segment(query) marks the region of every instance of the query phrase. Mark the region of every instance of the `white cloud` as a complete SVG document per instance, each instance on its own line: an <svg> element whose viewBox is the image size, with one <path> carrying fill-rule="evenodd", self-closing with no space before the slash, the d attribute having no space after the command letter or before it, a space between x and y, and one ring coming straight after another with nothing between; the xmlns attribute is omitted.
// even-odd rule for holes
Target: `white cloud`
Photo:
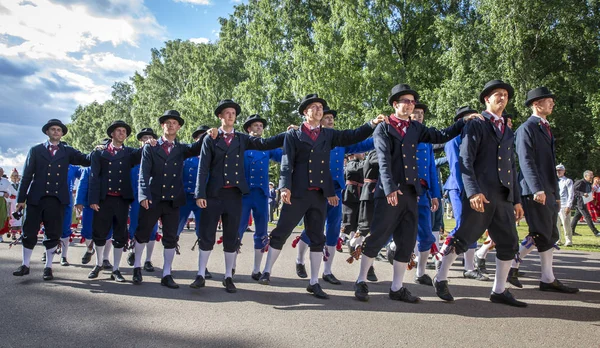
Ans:
<svg viewBox="0 0 600 348"><path fill-rule="evenodd" d="M207 38L200 37L202 38L193 38L189 39L189 41L194 43L201 44L206 44L210 42L211 41Z"/></svg>
<svg viewBox="0 0 600 348"><path fill-rule="evenodd" d="M212 1L208 0L173 0L174 2L189 3L199 5L210 5Z"/></svg>
<svg viewBox="0 0 600 348"><path fill-rule="evenodd" d="M82 58L74 64L87 72L97 71L97 69L112 72L121 72L126 76L131 76L136 71L141 72L146 66L147 62L126 59L116 56L112 53L108 52L101 52L103 53L85 54Z"/></svg>
<svg viewBox="0 0 600 348"><path fill-rule="evenodd" d="M27 153L27 149L16 149L10 148L5 152L0 149L0 167L3 168L6 175L9 176L14 167L21 173L25 162Z"/></svg>

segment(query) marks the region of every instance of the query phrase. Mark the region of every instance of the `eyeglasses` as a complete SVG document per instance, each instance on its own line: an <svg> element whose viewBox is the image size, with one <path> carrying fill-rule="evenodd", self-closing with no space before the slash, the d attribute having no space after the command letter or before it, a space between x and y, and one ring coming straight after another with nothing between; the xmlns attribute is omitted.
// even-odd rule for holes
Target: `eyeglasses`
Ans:
<svg viewBox="0 0 600 348"><path fill-rule="evenodd" d="M416 100L412 100L403 98L398 100L399 103L408 104L416 105L417 101Z"/></svg>

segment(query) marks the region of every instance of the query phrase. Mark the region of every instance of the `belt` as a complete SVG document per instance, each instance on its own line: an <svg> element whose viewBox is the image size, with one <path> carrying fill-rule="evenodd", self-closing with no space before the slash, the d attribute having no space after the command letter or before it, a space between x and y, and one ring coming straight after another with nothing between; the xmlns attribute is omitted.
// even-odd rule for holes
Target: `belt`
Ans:
<svg viewBox="0 0 600 348"><path fill-rule="evenodd" d="M319 187L309 187L308 190L311 191L320 191L323 190Z"/></svg>
<svg viewBox="0 0 600 348"><path fill-rule="evenodd" d="M222 188L226 189L235 188L236 186L231 185L227 185L222 187Z"/></svg>
<svg viewBox="0 0 600 348"><path fill-rule="evenodd" d="M361 189L363 185L364 184L356 181L348 180L346 180L346 185L353 185L357 186L358 192L359 197L361 193Z"/></svg>
<svg viewBox="0 0 600 348"><path fill-rule="evenodd" d="M118 192L108 192L107 195L109 196L118 197L122 196L122 194Z"/></svg>
<svg viewBox="0 0 600 348"><path fill-rule="evenodd" d="M376 183L379 181L376 179L369 179L365 178L363 181L365 182L363 183Z"/></svg>

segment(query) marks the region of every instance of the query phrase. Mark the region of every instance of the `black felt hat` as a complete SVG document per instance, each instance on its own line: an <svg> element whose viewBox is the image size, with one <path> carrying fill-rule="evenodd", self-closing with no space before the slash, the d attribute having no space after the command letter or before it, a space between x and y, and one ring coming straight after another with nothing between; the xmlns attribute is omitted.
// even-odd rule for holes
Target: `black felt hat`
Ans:
<svg viewBox="0 0 600 348"><path fill-rule="evenodd" d="M56 119L51 119L42 127L42 131L45 135L48 129L53 126L60 126L63 132L63 135L66 135L68 131L67 127L60 120Z"/></svg>
<svg viewBox="0 0 600 348"><path fill-rule="evenodd" d="M327 107L328 108L324 108L323 113L323 115L329 114L333 115L334 120L337 116L337 111L332 109L330 109Z"/></svg>
<svg viewBox="0 0 600 348"><path fill-rule="evenodd" d="M427 105L426 105L422 103L417 103L416 105L415 103L414 109L419 109L423 110L424 113L427 113L428 112L428 108Z"/></svg>
<svg viewBox="0 0 600 348"><path fill-rule="evenodd" d="M192 134L192 138L195 139L201 135L207 132L210 128L209 126L205 125L200 125Z"/></svg>
<svg viewBox="0 0 600 348"><path fill-rule="evenodd" d="M501 80L491 80L485 84L484 88L480 94L479 99L481 103L485 104L485 97L487 97L493 90L498 89L505 89L508 93L509 100L510 99L512 99L514 94L514 90L512 86L510 84L506 83Z"/></svg>
<svg viewBox="0 0 600 348"><path fill-rule="evenodd" d="M236 116L238 116L241 112L241 108L239 104L230 99L225 99L220 101L219 101L218 105L214 112L215 116L219 117L219 115L224 109L229 108L234 108L236 111Z"/></svg>
<svg viewBox="0 0 600 348"><path fill-rule="evenodd" d="M260 117L260 115L256 114L253 115L249 116L246 120L243 125L243 130L247 133L249 133L247 129L255 122L260 122L263 124L263 128L267 127L267 123L266 119Z"/></svg>
<svg viewBox="0 0 600 348"><path fill-rule="evenodd" d="M318 94L309 94L304 97L304 98L300 103L300 104L298 108L298 112L300 116L304 116L304 112L307 107L311 104L317 102L322 104L324 110L328 107L327 102L323 99L318 97Z"/></svg>
<svg viewBox="0 0 600 348"><path fill-rule="evenodd" d="M159 119L159 123L162 124L168 119L173 119L177 120L180 126L184 126L184 121L180 114L177 110L167 110Z"/></svg>
<svg viewBox="0 0 600 348"><path fill-rule="evenodd" d="M403 95L409 94L413 95L414 99L417 100L419 99L419 94L415 91L407 84L398 84L392 88L391 94L388 100L389 105L392 106L394 101L397 101L398 97L402 96Z"/></svg>
<svg viewBox="0 0 600 348"><path fill-rule="evenodd" d="M141 140L142 137L146 135L151 135L154 139L158 139L158 135L156 134L155 133L152 128L143 128L136 136L138 141Z"/></svg>
<svg viewBox="0 0 600 348"><path fill-rule="evenodd" d="M540 99L547 98L555 98L555 95L546 87L542 86L531 90L527 92L526 97L527 98L524 104L525 104L526 107L530 107L533 102Z"/></svg>
<svg viewBox="0 0 600 348"><path fill-rule="evenodd" d="M112 139L112 135L111 134L116 128L121 127L125 128L128 137L131 134L132 130L130 126L128 124L121 120L117 120L113 122L112 122L110 126L108 127L106 132L108 136L108 137Z"/></svg>
<svg viewBox="0 0 600 348"><path fill-rule="evenodd" d="M472 109L468 106L460 106L456 111L455 118L454 116L454 121L456 121L468 114L477 113L477 111L473 109Z"/></svg>

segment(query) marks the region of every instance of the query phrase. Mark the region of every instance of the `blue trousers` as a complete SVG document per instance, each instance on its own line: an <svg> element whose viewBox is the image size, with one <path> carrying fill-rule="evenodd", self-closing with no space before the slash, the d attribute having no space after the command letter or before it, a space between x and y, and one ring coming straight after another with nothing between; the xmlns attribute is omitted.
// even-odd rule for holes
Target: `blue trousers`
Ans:
<svg viewBox="0 0 600 348"><path fill-rule="evenodd" d="M70 237L71 233L72 235L71 227L73 208L73 204L68 204L70 205L65 206L65 209L63 223L62 235L61 238L65 238Z"/></svg>
<svg viewBox="0 0 600 348"><path fill-rule="evenodd" d="M94 210L88 206L84 206L82 213L81 223L82 227L80 232L82 237L88 240L93 240L92 233L92 227L94 212ZM111 239L113 231L111 227L108 235L107 240Z"/></svg>
<svg viewBox="0 0 600 348"><path fill-rule="evenodd" d="M129 217L130 221L129 230L129 239L132 240L134 239L135 232L137 228L139 221L138 222L139 217L140 205L136 197L132 203L131 202ZM152 231L151 235L150 240L156 240L156 236L158 229L158 223L156 223Z"/></svg>
<svg viewBox="0 0 600 348"><path fill-rule="evenodd" d="M461 224L462 218L461 219L462 211L462 204L461 195L459 190L449 190L448 193L451 203L454 217L456 222L456 227L448 234L453 237ZM470 245L469 249L477 249L477 243L476 241ZM482 234L485 231L481 231Z"/></svg>
<svg viewBox="0 0 600 348"><path fill-rule="evenodd" d="M431 208L429 195L426 193L420 196L418 204L418 221L417 246L419 252L429 251L431 247L435 241L435 238L432 232L431 215Z"/></svg>
<svg viewBox="0 0 600 348"><path fill-rule="evenodd" d="M240 224L238 232L241 240L248 226L249 217L251 210L254 221L255 228L254 237L254 249L261 249L265 246L267 241L269 214L269 210L268 197L265 195L263 190L258 188L251 189L249 194L244 195L242 199L242 210Z"/></svg>
<svg viewBox="0 0 600 348"><path fill-rule="evenodd" d="M180 215L177 233L177 236L179 236L183 230L187 222L189 216L191 212L194 212L195 224L195 229L197 238L200 238L199 230L201 213L201 208L197 206L196 201L193 194L186 194L186 204L180 207Z"/></svg>
<svg viewBox="0 0 600 348"><path fill-rule="evenodd" d="M325 231L326 241L326 246L336 246L338 241L341 230L342 216L342 190L337 190L336 194L339 199L339 204L335 207L327 203L327 210ZM304 229L301 235L301 240L310 245L310 241Z"/></svg>

